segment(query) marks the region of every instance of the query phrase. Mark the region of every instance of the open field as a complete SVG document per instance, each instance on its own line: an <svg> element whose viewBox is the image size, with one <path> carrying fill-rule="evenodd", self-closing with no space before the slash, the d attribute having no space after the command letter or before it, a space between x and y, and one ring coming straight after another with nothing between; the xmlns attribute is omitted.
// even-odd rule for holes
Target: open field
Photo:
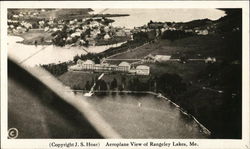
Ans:
<svg viewBox="0 0 250 149"><path fill-rule="evenodd" d="M32 44L32 46L35 42L36 41L37 41L37 45L44 45L53 44L49 42L47 42L47 41L52 39L53 37L52 38L51 33L47 32L46 32L43 30L35 29L31 29L33 30L29 30L29 31L24 33L20 35L18 35L24 39L21 43L26 44Z"/></svg>
<svg viewBox="0 0 250 149"><path fill-rule="evenodd" d="M168 40L161 40L163 39L158 40L154 43L149 44L137 49L137 50L129 52L112 57L112 58L117 59L122 58L126 59L127 58L142 58L150 54L155 55L171 55L173 59L174 58L178 58L181 54L185 54L190 58L203 58L209 56L214 56L219 57L221 56L221 52L224 47L224 44L222 38L218 35L210 35L206 36L195 36L176 40L172 42ZM200 56L197 55L200 54Z"/></svg>
<svg viewBox="0 0 250 149"><path fill-rule="evenodd" d="M165 74L163 73L177 74L182 77L185 82L192 81L196 80L197 79L197 75L205 69L208 64L206 64L203 62L191 62L184 64L177 62L166 62L164 63L156 63L148 64L149 68L150 66L150 71L151 75L157 76L158 75Z"/></svg>

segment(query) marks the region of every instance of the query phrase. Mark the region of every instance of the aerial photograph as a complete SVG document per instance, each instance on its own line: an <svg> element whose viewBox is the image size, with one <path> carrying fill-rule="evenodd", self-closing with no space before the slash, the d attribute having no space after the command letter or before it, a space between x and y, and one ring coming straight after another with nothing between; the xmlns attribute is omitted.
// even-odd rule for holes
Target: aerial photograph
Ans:
<svg viewBox="0 0 250 149"><path fill-rule="evenodd" d="M104 8L7 8L7 38L8 66L8 138L22 139L61 138L118 138L141 139L242 139L242 9L220 8Z"/></svg>

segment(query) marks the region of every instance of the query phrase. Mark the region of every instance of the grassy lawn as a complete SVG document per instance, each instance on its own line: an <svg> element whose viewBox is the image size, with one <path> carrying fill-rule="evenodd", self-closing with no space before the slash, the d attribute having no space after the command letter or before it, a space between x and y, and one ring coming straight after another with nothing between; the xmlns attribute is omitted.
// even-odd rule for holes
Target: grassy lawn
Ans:
<svg viewBox="0 0 250 149"><path fill-rule="evenodd" d="M45 41L47 40L51 40L53 37L52 38L51 33L43 31L44 30L34 29L33 30L29 30L29 31L20 35L20 36L25 39L22 42L22 43L27 44L34 44L34 43L36 40L38 45L43 44L43 45L52 44Z"/></svg>
<svg viewBox="0 0 250 149"><path fill-rule="evenodd" d="M150 71L151 75L156 75L154 76L160 75L166 73L177 74L182 77L184 81L190 81L196 79L197 79L197 75L208 65L203 62L191 62L184 64L177 62L168 62L159 64L157 63L153 64L149 64L150 68Z"/></svg>
<svg viewBox="0 0 250 149"><path fill-rule="evenodd" d="M221 55L221 52L220 52L223 48L223 42L222 38L218 35L210 35L206 36L196 36L180 39L172 42L168 40L159 40L154 43L149 44L141 47L134 51L133 51L119 55L112 57L113 58L142 58L150 54L157 55L157 54L162 55L170 55L174 58L179 57L181 53L185 54L190 58L197 58L211 56L217 56L217 57ZM202 56L198 56L199 53Z"/></svg>

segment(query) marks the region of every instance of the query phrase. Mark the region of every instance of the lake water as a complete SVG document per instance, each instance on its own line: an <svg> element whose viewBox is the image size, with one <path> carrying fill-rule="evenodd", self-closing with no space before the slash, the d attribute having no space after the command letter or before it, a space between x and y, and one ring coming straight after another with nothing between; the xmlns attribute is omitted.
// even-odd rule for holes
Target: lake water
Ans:
<svg viewBox="0 0 250 149"><path fill-rule="evenodd" d="M83 51L83 47L66 47L68 46L63 47L59 47L51 45L43 45L45 46L40 45L36 46L32 45L27 45L20 43L16 43L23 40L23 38L15 36L8 36L8 55L10 56L19 62L23 61L24 60L32 55L34 55L23 63L24 65L29 66L33 66L41 64L47 64L52 63L65 62L71 60L73 60L73 56L84 54L88 53L86 51L93 53L99 53L104 51L112 47L116 47L121 45L123 43L120 43L112 45L100 46L95 46L86 48L85 47Z"/></svg>
<svg viewBox="0 0 250 149"><path fill-rule="evenodd" d="M168 101L149 94L126 94L124 95L116 95L98 96L88 97L86 100L92 105L96 108L96 109L112 127L115 130L125 138L173 138L208 138L209 136L202 132L202 130L199 126L195 121L184 114L175 106ZM77 96L82 96L82 93L76 93Z"/></svg>
<svg viewBox="0 0 250 149"><path fill-rule="evenodd" d="M207 9L203 8L203 9L199 8L191 9L172 9L174 8L162 9L163 8L158 9L146 8L148 9L142 8L132 8L120 9L109 8L111 9L107 9L102 13L107 14L128 14L131 16L121 17L115 17L111 18L115 20L115 22L111 25L116 26L124 27L128 28L132 28L140 26L147 24L150 20L157 22L159 21L164 22L185 22L193 20L201 19L205 19L207 18L212 20L216 20L225 15L224 11L223 11L216 9ZM104 9L94 9L94 13L98 13L104 10Z"/></svg>

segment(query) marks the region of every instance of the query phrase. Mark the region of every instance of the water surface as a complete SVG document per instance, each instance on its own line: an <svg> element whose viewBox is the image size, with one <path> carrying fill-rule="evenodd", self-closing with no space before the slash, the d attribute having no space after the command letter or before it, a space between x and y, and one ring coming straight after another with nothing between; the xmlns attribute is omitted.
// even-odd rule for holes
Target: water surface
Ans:
<svg viewBox="0 0 250 149"><path fill-rule="evenodd" d="M8 55L20 62L24 60L32 55L34 55L23 63L24 65L29 66L33 66L41 64L46 64L64 62L71 60L73 60L73 57L77 55L85 54L88 52L95 53L99 53L104 51L112 47L116 47L121 45L122 43L115 44L111 45L99 46L92 46L87 48L78 46L76 47L68 47L70 46L61 47L50 45L37 45L39 46L31 45L26 45L21 43L17 43L23 40L23 38L15 36L8 36Z"/></svg>
<svg viewBox="0 0 250 149"><path fill-rule="evenodd" d="M113 128L125 138L166 138L170 139L179 138L208 138L209 136L202 132L201 127L191 118L184 114L175 106L168 101L149 94L129 94L117 95L99 96L88 97L86 100L92 104L96 109ZM82 93L77 93L77 96L82 96Z"/></svg>
<svg viewBox="0 0 250 149"><path fill-rule="evenodd" d="M216 20L225 15L224 11L216 9L209 9L205 8L201 9L201 8L188 9L178 8L164 8L166 9L160 8L157 9L153 8L115 8L111 8L107 9L104 10L107 10L102 13L106 14L129 14L129 16L123 17L112 17L116 21L111 25L116 26L124 27L128 28L132 28L144 25L148 23L151 20L155 22L186 22L199 19L205 19L207 18L212 20ZM93 13L98 13L105 9L95 9Z"/></svg>

